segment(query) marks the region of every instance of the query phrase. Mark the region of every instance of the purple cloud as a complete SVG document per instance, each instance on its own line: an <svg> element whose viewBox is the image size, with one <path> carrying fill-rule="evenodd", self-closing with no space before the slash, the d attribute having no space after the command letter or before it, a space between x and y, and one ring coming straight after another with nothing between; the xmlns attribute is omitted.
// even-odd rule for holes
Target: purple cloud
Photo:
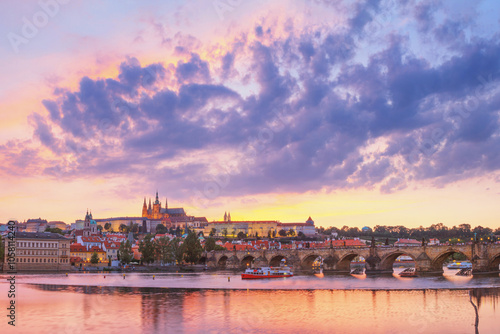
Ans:
<svg viewBox="0 0 500 334"><path fill-rule="evenodd" d="M190 58L175 64L142 66L135 57L124 60L117 78L90 79L84 76L75 92L59 88L53 97L43 100L48 116L33 114L30 118L35 137L63 168L47 167L44 173L76 177L107 174L131 176L142 182L163 182L185 196L213 182L219 185L218 195L317 190L325 186L332 188L377 187L384 193L404 189L411 180L433 179L437 183L446 183L499 169L498 146L500 96L496 89L500 71L500 44L498 38L474 38L454 46L453 52L441 62L415 55L410 49L408 38L393 32L385 36L384 46L369 54L362 48L365 36L361 33L380 10L380 1L359 3L345 30L321 28L291 29L286 37L275 37L265 25L256 27L257 41L236 40L233 48L211 62L185 47L181 52ZM445 20L443 24L436 24L430 9L436 4L429 2L415 6L410 13L416 18L418 33L426 35L432 33L444 52L449 52L445 42L462 27L462 21ZM228 153L227 166L189 158L191 154L209 155L215 152ZM3 147L1 153L17 160L9 147ZM371 151L366 148L375 142L385 143ZM172 87L170 79L177 80Z"/></svg>

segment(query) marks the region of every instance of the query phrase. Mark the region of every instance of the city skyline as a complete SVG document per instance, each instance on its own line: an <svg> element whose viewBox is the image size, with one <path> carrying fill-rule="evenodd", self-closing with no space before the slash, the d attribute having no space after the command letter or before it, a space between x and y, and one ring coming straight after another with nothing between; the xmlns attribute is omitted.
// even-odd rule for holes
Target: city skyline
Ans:
<svg viewBox="0 0 500 334"><path fill-rule="evenodd" d="M278 220L284 222L301 222L311 216L319 227L398 225L413 227L442 223L450 227L462 224L498 228L500 189L500 113L499 11L494 1L439 3L431 1L396 3L392 1L250 1L183 1L112 4L45 1L2 2L0 26L1 43L0 114L0 223L39 217L69 223L83 218L88 207L96 217L139 216L144 196L153 197L157 190L170 206L183 207L191 215L219 221L227 210L234 220Z"/></svg>

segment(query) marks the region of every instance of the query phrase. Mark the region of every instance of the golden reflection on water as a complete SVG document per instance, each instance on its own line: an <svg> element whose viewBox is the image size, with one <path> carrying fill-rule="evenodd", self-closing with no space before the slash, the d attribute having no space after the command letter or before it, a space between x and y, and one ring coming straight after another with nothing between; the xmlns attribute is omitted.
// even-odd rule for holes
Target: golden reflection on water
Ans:
<svg viewBox="0 0 500 334"><path fill-rule="evenodd" d="M308 333L313 332L334 333L467 333L474 332L475 312L469 301L469 290L241 290L210 290L109 287L65 287L50 285L22 285L18 286L18 325L15 333L37 333L41 332L72 333L88 332L99 333L137 333L180 332L197 333L220 332L281 333ZM496 331L498 314L497 308L500 288L486 289L472 289L473 300L479 308L479 333L492 333ZM0 284L0 305L6 305L6 284ZM6 321L0 324L1 333L5 332Z"/></svg>

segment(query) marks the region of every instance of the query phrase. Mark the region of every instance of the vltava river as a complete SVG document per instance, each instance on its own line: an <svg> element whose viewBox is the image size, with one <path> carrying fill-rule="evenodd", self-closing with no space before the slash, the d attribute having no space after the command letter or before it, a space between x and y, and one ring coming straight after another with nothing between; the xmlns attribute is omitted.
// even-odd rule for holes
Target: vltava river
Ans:
<svg viewBox="0 0 500 334"><path fill-rule="evenodd" d="M272 280L242 281L238 274L205 274L155 274L154 280L151 274L127 274L125 280L121 274L88 274L50 275L17 275L17 317L15 330L8 326L6 316L1 316L0 333L221 333L225 332L272 333L475 333L475 310L469 299L478 307L480 333L499 333L499 315L500 277L480 278L456 277L448 273L443 277L402 279L398 276L373 278L359 277L305 276ZM8 286L3 275L0 287L0 306L5 311L8 301L7 294Z"/></svg>

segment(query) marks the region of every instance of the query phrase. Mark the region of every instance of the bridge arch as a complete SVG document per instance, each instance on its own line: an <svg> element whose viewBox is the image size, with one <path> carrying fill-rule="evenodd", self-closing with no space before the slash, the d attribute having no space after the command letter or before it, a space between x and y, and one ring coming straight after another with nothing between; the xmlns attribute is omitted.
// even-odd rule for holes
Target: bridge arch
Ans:
<svg viewBox="0 0 500 334"><path fill-rule="evenodd" d="M222 255L217 262L217 268L221 269L225 269L227 264L228 257L226 255Z"/></svg>
<svg viewBox="0 0 500 334"><path fill-rule="evenodd" d="M242 268L251 268L253 263L255 259L255 257L251 255L247 255L243 257L240 263Z"/></svg>
<svg viewBox="0 0 500 334"><path fill-rule="evenodd" d="M432 260L431 267L434 271L438 271L442 272L443 271L443 267L444 261L452 255L456 253L457 253L461 254L465 256L467 260L471 261L471 260L468 255L461 251L457 249L449 249L441 253Z"/></svg>
<svg viewBox="0 0 500 334"><path fill-rule="evenodd" d="M336 270L340 272L345 272L343 271L350 273L350 269L351 261L358 256L362 256L363 255L354 252L350 252L342 257L340 259L337 263Z"/></svg>
<svg viewBox="0 0 500 334"><path fill-rule="evenodd" d="M207 262L207 257L205 256L201 256L197 263L200 264L205 265Z"/></svg>
<svg viewBox="0 0 500 334"><path fill-rule="evenodd" d="M488 265L488 269L494 272L496 272L500 271L499 269L500 261L500 253L497 254L491 257Z"/></svg>
<svg viewBox="0 0 500 334"><path fill-rule="evenodd" d="M403 255L411 257L412 259L415 263L415 268L417 265L416 257L410 253L398 250L392 253L388 254L381 259L380 265L380 269L386 271L393 271L393 266L397 258Z"/></svg>
<svg viewBox="0 0 500 334"><path fill-rule="evenodd" d="M302 259L301 264L302 269L305 270L311 270L315 269L313 267L314 262L318 259L323 260L322 256L318 254L310 254Z"/></svg>
<svg viewBox="0 0 500 334"><path fill-rule="evenodd" d="M287 262L288 260L288 258L282 255L276 255L272 257L269 262L269 266L274 267L279 267L281 264L281 262L284 258Z"/></svg>

